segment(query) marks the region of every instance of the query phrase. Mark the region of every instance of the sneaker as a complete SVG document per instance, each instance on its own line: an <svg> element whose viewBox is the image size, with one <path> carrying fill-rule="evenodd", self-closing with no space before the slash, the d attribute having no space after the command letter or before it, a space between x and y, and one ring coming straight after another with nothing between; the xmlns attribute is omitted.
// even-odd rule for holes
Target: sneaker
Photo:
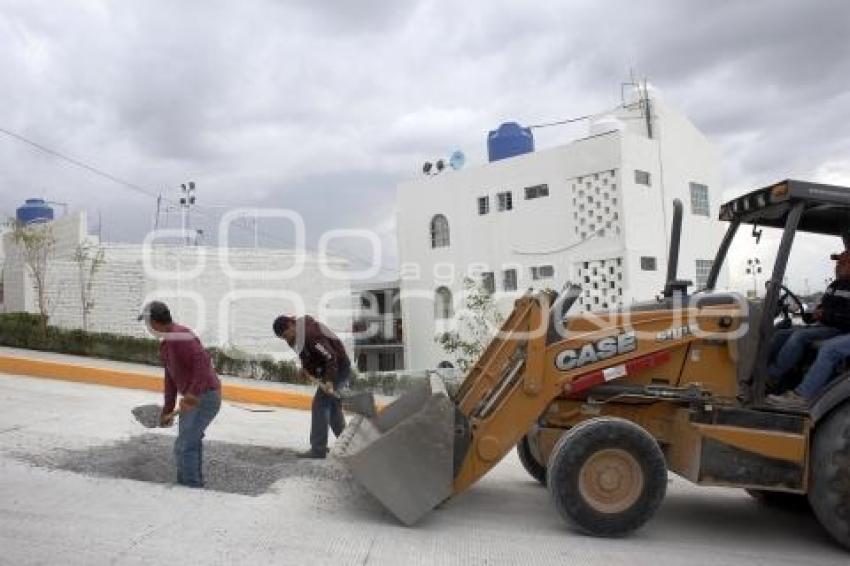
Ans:
<svg viewBox="0 0 850 566"><path fill-rule="evenodd" d="M311 449L297 454L297 458L302 459L326 459L326 451L319 451Z"/></svg>
<svg viewBox="0 0 850 566"><path fill-rule="evenodd" d="M796 409L801 410L806 408L808 404L805 398L801 396L791 389L780 395L768 395L766 399L766 404L774 407L788 409Z"/></svg>

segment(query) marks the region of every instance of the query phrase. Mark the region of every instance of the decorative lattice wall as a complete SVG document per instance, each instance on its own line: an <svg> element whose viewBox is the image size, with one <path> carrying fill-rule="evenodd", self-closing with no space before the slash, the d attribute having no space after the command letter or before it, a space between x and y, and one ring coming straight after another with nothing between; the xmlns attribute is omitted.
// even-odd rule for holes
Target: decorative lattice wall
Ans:
<svg viewBox="0 0 850 566"><path fill-rule="evenodd" d="M578 274L582 290L579 300L579 304L582 310L587 311L612 309L622 305L623 295L623 261L621 257L611 258L579 262L575 264L575 269Z"/></svg>
<svg viewBox="0 0 850 566"><path fill-rule="evenodd" d="M592 237L618 237L621 233L619 210L619 199L618 186L616 180L616 169L577 177L567 181L570 187L573 207L574 233L582 240Z"/></svg>

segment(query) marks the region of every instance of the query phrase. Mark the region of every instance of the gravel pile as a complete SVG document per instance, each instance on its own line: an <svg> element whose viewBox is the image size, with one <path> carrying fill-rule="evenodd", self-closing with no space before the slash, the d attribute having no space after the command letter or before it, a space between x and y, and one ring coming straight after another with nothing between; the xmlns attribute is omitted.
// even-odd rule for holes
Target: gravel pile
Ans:
<svg viewBox="0 0 850 566"><path fill-rule="evenodd" d="M339 483L336 489L337 495L356 495L357 490L348 472L332 459L321 461L296 459L296 452L288 449L236 444L211 440L204 442L204 477L207 489L229 493L255 496L268 492L277 481L287 479L319 480ZM147 433L112 444L73 450L56 448L42 453L16 454L18 458L40 467L70 471L90 476L118 478L168 484L175 481L175 469L173 451L174 436Z"/></svg>

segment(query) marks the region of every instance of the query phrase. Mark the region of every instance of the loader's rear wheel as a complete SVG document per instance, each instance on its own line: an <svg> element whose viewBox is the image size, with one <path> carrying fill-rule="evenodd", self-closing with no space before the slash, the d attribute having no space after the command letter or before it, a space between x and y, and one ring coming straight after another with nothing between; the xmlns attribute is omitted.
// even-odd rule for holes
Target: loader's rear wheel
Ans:
<svg viewBox="0 0 850 566"><path fill-rule="evenodd" d="M809 501L820 523L840 544L850 549L850 401L834 409L815 429L810 467L811 475L809 494Z"/></svg>
<svg viewBox="0 0 850 566"><path fill-rule="evenodd" d="M546 486L546 467L539 462L534 455L531 449L530 440L526 434L521 440L517 446L517 453L521 463L527 472L542 485Z"/></svg>
<svg viewBox="0 0 850 566"><path fill-rule="evenodd" d="M586 421L566 432L557 443L549 459L547 473L549 491L561 516L589 534L599 536L622 536L639 528L654 514L666 494L667 472L664 457L655 439L638 425L623 419L605 417Z"/></svg>

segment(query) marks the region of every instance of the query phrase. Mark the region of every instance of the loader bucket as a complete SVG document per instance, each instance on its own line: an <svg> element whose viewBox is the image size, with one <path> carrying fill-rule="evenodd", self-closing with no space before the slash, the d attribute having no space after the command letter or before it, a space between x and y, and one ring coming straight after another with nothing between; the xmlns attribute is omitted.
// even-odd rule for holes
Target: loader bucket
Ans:
<svg viewBox="0 0 850 566"><path fill-rule="evenodd" d="M332 455L341 461L358 481L404 524L411 525L452 494L453 477L454 407L439 376L431 375L384 409L372 419L359 414L352 419L333 448Z"/></svg>

